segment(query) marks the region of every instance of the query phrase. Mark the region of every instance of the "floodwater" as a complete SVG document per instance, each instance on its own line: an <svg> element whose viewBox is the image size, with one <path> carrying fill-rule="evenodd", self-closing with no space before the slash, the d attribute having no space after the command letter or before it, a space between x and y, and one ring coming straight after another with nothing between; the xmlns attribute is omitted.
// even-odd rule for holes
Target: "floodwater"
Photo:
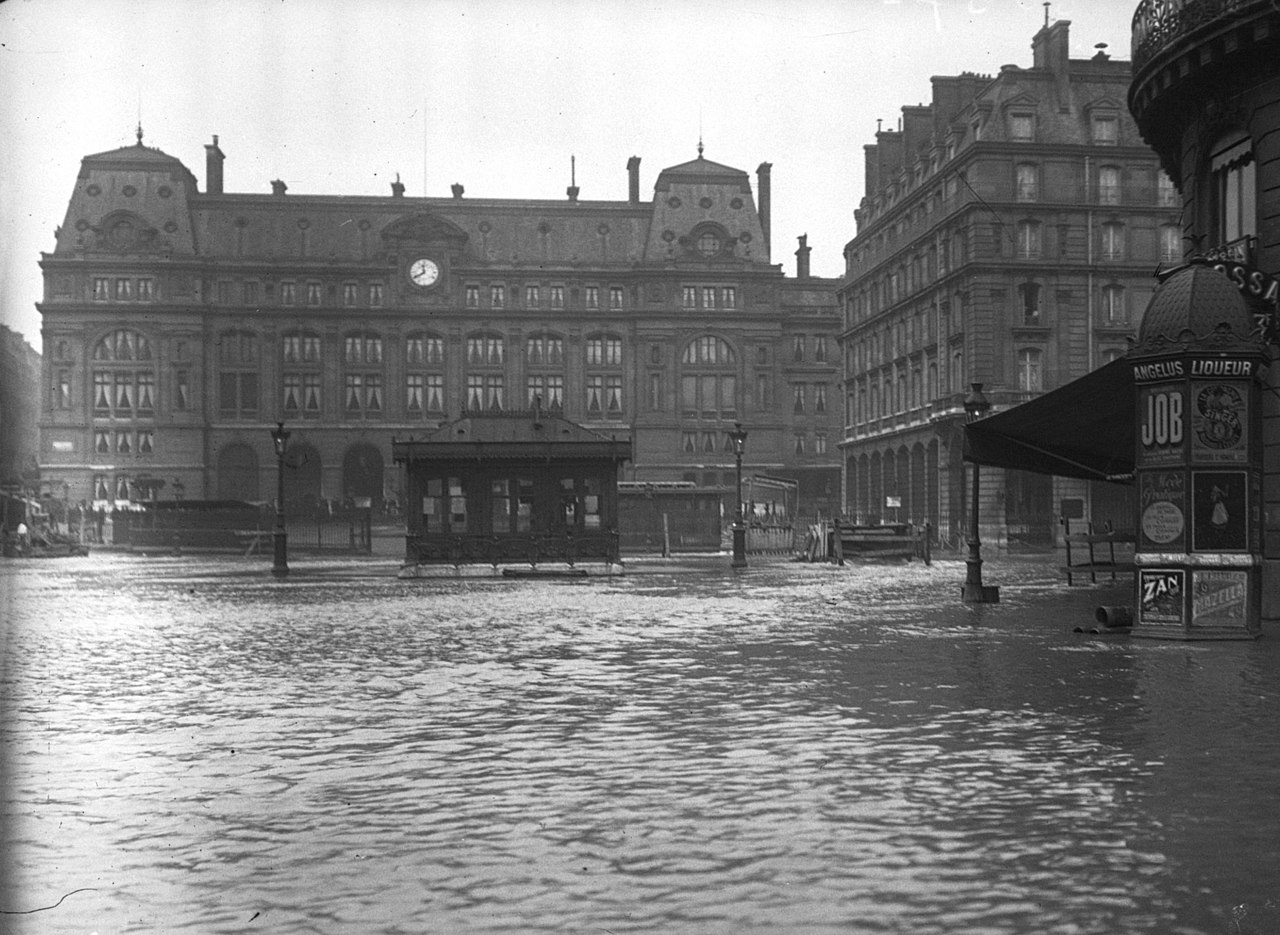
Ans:
<svg viewBox="0 0 1280 935"><path fill-rule="evenodd" d="M283 583L245 561L99 556L0 563L3 634L3 930L14 935L152 933L834 933L1280 933L1280 633L1249 643L1179 644L1073 634L1098 605L1126 594L1064 585L1048 563L987 560L986 578L1002 587L1002 604L975 608L959 604L960 561L868 568L759 563L735 576L726 557L645 565L623 579L578 581L397 581L384 566L311 567L302 559Z"/></svg>

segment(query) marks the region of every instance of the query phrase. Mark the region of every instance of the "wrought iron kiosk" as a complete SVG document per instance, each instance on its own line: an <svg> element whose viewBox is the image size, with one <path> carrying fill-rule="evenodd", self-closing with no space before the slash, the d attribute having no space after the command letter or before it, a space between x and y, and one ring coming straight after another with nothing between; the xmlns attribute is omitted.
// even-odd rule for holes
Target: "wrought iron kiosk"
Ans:
<svg viewBox="0 0 1280 935"><path fill-rule="evenodd" d="M394 461L406 465L406 554L402 577L470 573L490 574L566 570L617 573L621 569L617 486L620 465L631 458L631 442L602 435L542 410L470 414L444 424L420 440L391 440Z"/></svg>
<svg viewBox="0 0 1280 935"><path fill-rule="evenodd" d="M1266 354L1254 332L1254 322L1236 286L1220 271L1205 263L1194 263L1171 272L1156 289L1144 315L1137 340L1130 353L1135 387L1135 476L1137 491L1134 635L1173 639L1248 639L1260 635L1262 452L1259 386Z"/></svg>

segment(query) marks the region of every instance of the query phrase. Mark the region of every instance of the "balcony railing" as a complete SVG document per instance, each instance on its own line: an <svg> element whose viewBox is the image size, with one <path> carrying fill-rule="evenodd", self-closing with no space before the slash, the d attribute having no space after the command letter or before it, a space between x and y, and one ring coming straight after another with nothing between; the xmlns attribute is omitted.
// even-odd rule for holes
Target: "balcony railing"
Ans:
<svg viewBox="0 0 1280 935"><path fill-rule="evenodd" d="M1132 65L1135 74L1165 48L1205 25L1221 20L1225 21L1247 8L1260 5L1258 0L1141 0L1132 19L1131 46Z"/></svg>

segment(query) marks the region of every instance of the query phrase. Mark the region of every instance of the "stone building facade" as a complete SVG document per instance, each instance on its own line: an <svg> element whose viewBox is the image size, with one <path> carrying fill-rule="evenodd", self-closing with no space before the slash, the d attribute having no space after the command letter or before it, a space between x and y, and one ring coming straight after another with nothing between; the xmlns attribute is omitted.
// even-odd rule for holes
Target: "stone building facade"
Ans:
<svg viewBox="0 0 1280 935"><path fill-rule="evenodd" d="M624 479L731 487L735 464L727 434L738 421L750 431L745 470L799 480L803 507L834 509L839 496L836 282L809 276L807 246L801 237L794 277L770 259L770 164L760 165L754 194L748 173L698 157L660 172L649 200L640 199L640 159L627 163L627 199L586 201L572 184L561 201L475 198L454 184L451 197L409 197L398 179L386 196L298 195L277 179L269 195L223 191L224 154L216 137L207 145L205 190L181 161L141 142L136 144L84 158L54 250L42 257L46 400L41 425L41 469L71 487L71 498L107 503L172 494L178 484L188 498L271 500L276 466L269 429L282 420L291 431L287 498L292 504L366 498L377 504L402 497L400 474L391 461L391 439L420 435L468 412L543 408L606 435L632 439L635 455Z"/></svg>
<svg viewBox="0 0 1280 935"><path fill-rule="evenodd" d="M30 493L36 493L39 476L37 455L38 445L39 393L41 370L40 356L21 334L0 324L0 485L9 488L24 488Z"/></svg>
<svg viewBox="0 0 1280 935"><path fill-rule="evenodd" d="M1184 253L1177 192L1125 109L1131 66L1100 51L1088 60L1069 57L1069 21L1057 21L1033 36L1031 68L1007 66L995 77L969 73L934 78L931 104L903 107L899 129L879 130L866 151L866 196L856 213L857 235L844 247L848 275L840 287L846 426L841 447L846 512L864 521L903 519L932 522L945 541L960 542L966 526L962 404L971 383L979 382L996 411L1033 398L1124 354L1155 284L1153 270L1179 263ZM1127 491L1119 485L992 469L982 474L982 541L996 546L1046 547L1054 542L1060 514L1128 523Z"/></svg>
<svg viewBox="0 0 1280 935"><path fill-rule="evenodd" d="M1261 492L1249 509L1256 517L1261 541L1248 543L1247 553L1261 565L1261 621L1264 630L1280 622L1280 312L1280 109L1280 11L1269 0L1143 0L1135 9L1132 38L1134 77L1127 104L1144 139L1155 149L1167 173L1177 185L1185 237L1196 253L1227 273L1248 304L1270 360L1261 391Z"/></svg>

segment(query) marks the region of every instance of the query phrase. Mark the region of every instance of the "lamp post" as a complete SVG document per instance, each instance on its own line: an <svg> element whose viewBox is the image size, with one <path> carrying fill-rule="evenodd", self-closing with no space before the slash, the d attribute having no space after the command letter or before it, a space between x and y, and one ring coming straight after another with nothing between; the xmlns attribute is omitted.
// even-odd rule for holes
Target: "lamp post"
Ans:
<svg viewBox="0 0 1280 935"><path fill-rule="evenodd" d="M290 433L284 429L284 422L278 422L276 428L271 433L277 460L277 485L276 520L273 535L273 559L272 574L278 578L282 578L288 575L287 552L287 533L285 528L284 507L284 460L287 443Z"/></svg>
<svg viewBox="0 0 1280 935"><path fill-rule="evenodd" d="M173 489L176 507L180 508L182 503L185 490L185 486L179 478L175 478L173 482Z"/></svg>
<svg viewBox="0 0 1280 935"><path fill-rule="evenodd" d="M743 568L747 567L745 540L746 536L742 505L742 461L745 442L748 434L739 422L735 422L734 430L728 433L735 454L736 464L736 503L732 533L733 545L731 568Z"/></svg>
<svg viewBox="0 0 1280 935"><path fill-rule="evenodd" d="M973 464L973 474L970 507L967 567L966 579L962 591L962 601L966 603L994 603L999 601L999 588L995 586L985 586L982 581L982 560L980 552L979 519L980 475L979 463L975 460ZM971 423L984 416L992 406L982 392L982 383L971 383L971 390L964 402L967 421Z"/></svg>

